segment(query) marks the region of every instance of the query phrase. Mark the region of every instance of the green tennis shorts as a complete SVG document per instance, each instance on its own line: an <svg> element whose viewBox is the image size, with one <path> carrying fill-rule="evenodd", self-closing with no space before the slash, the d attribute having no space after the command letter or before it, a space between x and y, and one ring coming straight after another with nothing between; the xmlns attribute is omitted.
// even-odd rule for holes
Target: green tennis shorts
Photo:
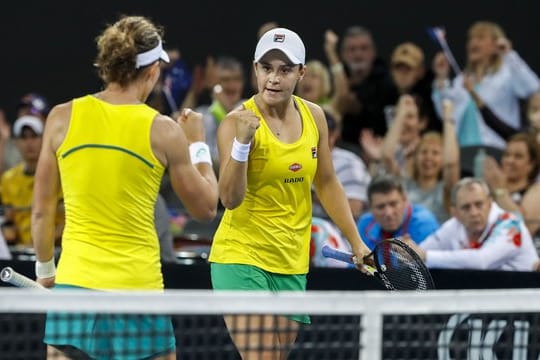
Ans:
<svg viewBox="0 0 540 360"><path fill-rule="evenodd" d="M268 291L276 292L281 291L305 291L307 280L306 274L298 275L291 275L272 273L255 266L242 264L233 264L211 263L211 275L212 285L214 290ZM310 317L306 314L294 314L286 317L292 320L303 323L310 324Z"/></svg>
<svg viewBox="0 0 540 360"><path fill-rule="evenodd" d="M59 349L67 355L79 359L89 358L103 360L108 359L131 360L148 358L166 354L175 351L176 343L171 318L165 315L109 314L83 313L63 313L51 312L47 314L44 342ZM79 287L57 284L55 289L83 289Z"/></svg>

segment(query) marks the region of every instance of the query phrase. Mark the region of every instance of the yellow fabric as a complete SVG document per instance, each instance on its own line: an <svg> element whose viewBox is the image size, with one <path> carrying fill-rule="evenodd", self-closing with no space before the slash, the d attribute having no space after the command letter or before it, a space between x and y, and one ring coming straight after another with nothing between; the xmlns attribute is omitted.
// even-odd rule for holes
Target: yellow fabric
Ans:
<svg viewBox="0 0 540 360"><path fill-rule="evenodd" d="M6 208L6 213L13 213L13 220L16 230L16 244L32 247L33 246L31 234L31 208L33 195L34 175L29 175L24 172L24 163L20 163L5 172L1 178L1 191L2 203ZM57 211L56 226L62 223L63 219L63 211ZM59 204L61 201L63 192L59 191L58 196Z"/></svg>
<svg viewBox="0 0 540 360"><path fill-rule="evenodd" d="M159 245L154 226L154 206L164 168L153 153L150 137L152 124L157 112L144 104L132 105L112 105L91 96L74 99L69 129L64 141L57 151L57 155L64 194L66 214L66 224L63 236L62 251L55 282L95 289L163 289L159 252Z"/></svg>
<svg viewBox="0 0 540 360"><path fill-rule="evenodd" d="M247 188L245 198L240 206L232 210L226 210L214 238L209 261L219 263L232 263L253 265L274 273L285 274L304 274L308 272L312 207L311 196L311 187L317 166L317 148L319 137L318 129L312 114L303 100L295 96L294 100L302 119L303 133L297 142L290 144L283 143L276 138L264 120L255 134L254 146L251 150L248 161ZM244 103L244 107L253 111L262 118L253 98Z"/></svg>

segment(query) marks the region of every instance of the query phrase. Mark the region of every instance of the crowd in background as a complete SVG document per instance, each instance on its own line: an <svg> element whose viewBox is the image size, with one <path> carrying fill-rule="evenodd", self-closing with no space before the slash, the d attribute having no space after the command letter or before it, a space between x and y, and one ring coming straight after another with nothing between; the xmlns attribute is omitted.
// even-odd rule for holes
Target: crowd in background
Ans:
<svg viewBox="0 0 540 360"><path fill-rule="evenodd" d="M540 200L540 135L540 79L512 47L502 28L493 22L482 21L472 24L464 36L467 58L462 70L453 69L447 57L441 52L432 59L426 59L422 48L408 40L396 45L389 60L380 58L370 30L360 26L351 26L341 35L328 30L322 36L326 59L310 59L306 64L307 72L295 91L297 95L322 107L326 115L333 163L364 241L371 246L382 239L399 236L409 243L430 267L496 269L528 271L537 270L540 247ZM152 93L148 103L162 113L174 116L182 109L188 107L202 113L206 131L206 141L210 147L216 172L219 166L216 137L220 122L256 90L252 70L243 68L244 59L237 59L229 54L208 58L204 64L189 68L184 54L176 49L169 49L170 64L164 64L161 80ZM44 95L30 93L23 96L17 109L17 118L10 122L0 110L0 149L1 169L0 192L3 215L0 257L9 258L14 249L33 246L30 231L33 179L49 105ZM156 207L155 218L164 261L175 261L174 228L187 226L182 204L174 194L165 175ZM324 211L313 192L312 261L313 266L346 266L322 257L320 249L324 243L347 251L347 243ZM60 246L63 223L62 193L58 197L57 242ZM279 24L267 23L260 27L259 36Z"/></svg>

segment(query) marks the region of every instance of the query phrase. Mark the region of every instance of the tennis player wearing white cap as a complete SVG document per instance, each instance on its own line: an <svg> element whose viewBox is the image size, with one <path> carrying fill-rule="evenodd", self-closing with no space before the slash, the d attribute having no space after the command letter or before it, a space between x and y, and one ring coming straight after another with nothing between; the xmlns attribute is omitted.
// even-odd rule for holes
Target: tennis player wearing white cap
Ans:
<svg viewBox="0 0 540 360"><path fill-rule="evenodd" d="M225 290L304 291L309 264L311 217L311 188L313 183L318 196L329 215L347 237L356 256L360 259L369 252L358 234L345 194L334 172L328 141L327 123L321 107L293 95L295 87L305 74L305 47L299 36L290 29L276 28L265 33L260 39L255 50L254 67L259 92L244 103L242 107L228 114L218 130L218 145L220 156L219 190L221 200L226 210L214 238L210 256L213 289ZM285 359L297 335L298 323L310 323L307 315L293 315L286 317L263 316L248 320L244 317L225 319L234 341L243 359L267 358ZM248 325L256 331L245 332Z"/></svg>

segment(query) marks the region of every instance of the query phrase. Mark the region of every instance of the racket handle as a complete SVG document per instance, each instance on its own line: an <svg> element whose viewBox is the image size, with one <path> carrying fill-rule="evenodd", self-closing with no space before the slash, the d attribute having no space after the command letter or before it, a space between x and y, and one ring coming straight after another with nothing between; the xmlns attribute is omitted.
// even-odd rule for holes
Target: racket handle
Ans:
<svg viewBox="0 0 540 360"><path fill-rule="evenodd" d="M0 277L3 282L6 282L18 287L31 288L35 288L46 289L42 285L27 277L17 272L10 267L4 267L0 273Z"/></svg>
<svg viewBox="0 0 540 360"><path fill-rule="evenodd" d="M324 245L322 249L322 255L328 258L332 258L338 260L354 265L353 259L353 255L354 254L345 252L335 249L328 245Z"/></svg>

